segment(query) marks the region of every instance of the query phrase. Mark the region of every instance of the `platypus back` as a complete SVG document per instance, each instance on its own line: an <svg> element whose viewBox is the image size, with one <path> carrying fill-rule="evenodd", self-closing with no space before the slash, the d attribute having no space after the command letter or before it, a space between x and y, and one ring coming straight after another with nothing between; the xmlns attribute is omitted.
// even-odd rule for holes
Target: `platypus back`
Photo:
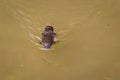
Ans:
<svg viewBox="0 0 120 80"><path fill-rule="evenodd" d="M54 34L53 31L44 31L42 34L42 41L43 43L47 43L51 45L52 45L52 44L54 41L55 32Z"/></svg>

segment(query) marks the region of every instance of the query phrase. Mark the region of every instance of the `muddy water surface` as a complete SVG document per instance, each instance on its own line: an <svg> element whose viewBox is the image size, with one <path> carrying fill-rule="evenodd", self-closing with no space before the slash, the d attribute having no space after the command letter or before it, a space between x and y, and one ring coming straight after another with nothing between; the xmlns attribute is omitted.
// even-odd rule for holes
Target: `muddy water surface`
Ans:
<svg viewBox="0 0 120 80"><path fill-rule="evenodd" d="M120 17L120 0L58 0L4 0L0 0L0 80L120 80L120 57L119 59L120 53L120 23L119 25ZM47 24L53 25L57 34L57 38L60 42L52 46L52 49L49 51L44 51L40 50L39 39L41 33L46 25Z"/></svg>

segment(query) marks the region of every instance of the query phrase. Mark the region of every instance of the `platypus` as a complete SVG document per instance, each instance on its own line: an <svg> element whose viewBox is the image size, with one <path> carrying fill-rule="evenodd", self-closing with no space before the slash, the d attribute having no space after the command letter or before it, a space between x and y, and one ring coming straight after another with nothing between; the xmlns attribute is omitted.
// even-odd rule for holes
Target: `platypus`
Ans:
<svg viewBox="0 0 120 80"><path fill-rule="evenodd" d="M42 34L42 39L40 43L45 47L43 48L47 48L47 49L51 48L52 44L54 43L54 39L56 35L56 33L54 33L54 28L51 26L47 25L45 28L44 32Z"/></svg>

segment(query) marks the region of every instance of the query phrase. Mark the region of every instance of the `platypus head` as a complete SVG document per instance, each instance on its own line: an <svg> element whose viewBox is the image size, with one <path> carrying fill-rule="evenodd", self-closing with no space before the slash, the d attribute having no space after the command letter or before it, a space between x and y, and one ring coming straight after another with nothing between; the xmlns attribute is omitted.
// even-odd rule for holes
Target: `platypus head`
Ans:
<svg viewBox="0 0 120 80"><path fill-rule="evenodd" d="M49 25L47 25L45 29L45 31L54 31L53 27Z"/></svg>

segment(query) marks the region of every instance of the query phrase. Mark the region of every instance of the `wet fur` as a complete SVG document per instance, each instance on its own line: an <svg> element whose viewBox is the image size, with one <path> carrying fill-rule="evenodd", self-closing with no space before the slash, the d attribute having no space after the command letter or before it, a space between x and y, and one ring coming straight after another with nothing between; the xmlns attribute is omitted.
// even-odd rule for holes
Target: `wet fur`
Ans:
<svg viewBox="0 0 120 80"><path fill-rule="evenodd" d="M46 26L46 27L43 33L42 34L42 39L40 43L41 44L45 46L45 43L49 44L51 47L54 42L54 38L56 34L55 32L54 34L54 28L51 26Z"/></svg>

